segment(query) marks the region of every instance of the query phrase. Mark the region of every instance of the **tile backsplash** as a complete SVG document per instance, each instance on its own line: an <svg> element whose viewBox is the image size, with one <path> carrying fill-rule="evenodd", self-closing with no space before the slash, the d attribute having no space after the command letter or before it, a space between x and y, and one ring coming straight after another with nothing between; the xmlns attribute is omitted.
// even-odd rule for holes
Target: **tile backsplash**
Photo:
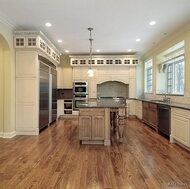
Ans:
<svg viewBox="0 0 190 189"><path fill-rule="evenodd" d="M128 98L129 94L129 86L130 85L126 84L116 81L107 81L109 82L105 82L101 84L98 84L97 87L97 92L99 93L100 97L123 97Z"/></svg>

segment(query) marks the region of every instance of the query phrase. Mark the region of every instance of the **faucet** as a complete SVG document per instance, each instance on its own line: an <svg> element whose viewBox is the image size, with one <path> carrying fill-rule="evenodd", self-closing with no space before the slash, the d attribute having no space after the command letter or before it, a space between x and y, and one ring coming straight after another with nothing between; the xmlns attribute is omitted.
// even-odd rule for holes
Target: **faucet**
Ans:
<svg viewBox="0 0 190 189"><path fill-rule="evenodd" d="M171 98L166 96L166 94L165 92L163 99L164 102L169 103L171 102Z"/></svg>
<svg viewBox="0 0 190 189"><path fill-rule="evenodd" d="M97 102L100 102L100 93L97 93Z"/></svg>

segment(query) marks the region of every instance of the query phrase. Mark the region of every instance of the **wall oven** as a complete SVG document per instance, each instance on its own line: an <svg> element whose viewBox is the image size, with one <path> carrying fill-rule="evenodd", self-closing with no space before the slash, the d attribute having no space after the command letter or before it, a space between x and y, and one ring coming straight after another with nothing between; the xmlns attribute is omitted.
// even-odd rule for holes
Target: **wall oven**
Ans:
<svg viewBox="0 0 190 189"><path fill-rule="evenodd" d="M88 94L88 84L89 83L80 81L78 82L73 82L73 94Z"/></svg>
<svg viewBox="0 0 190 189"><path fill-rule="evenodd" d="M83 103L87 103L88 99L88 95L82 94L84 95L78 94L74 94L73 97L73 110L79 110L79 105Z"/></svg>

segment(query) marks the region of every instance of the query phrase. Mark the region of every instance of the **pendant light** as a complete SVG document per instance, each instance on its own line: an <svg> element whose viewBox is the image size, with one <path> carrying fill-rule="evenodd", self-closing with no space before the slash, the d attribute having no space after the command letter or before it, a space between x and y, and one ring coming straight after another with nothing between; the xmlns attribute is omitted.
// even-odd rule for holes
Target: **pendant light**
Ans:
<svg viewBox="0 0 190 189"><path fill-rule="evenodd" d="M90 40L89 38L90 44L90 66L87 73L89 77L93 77L94 75L94 73L92 69L92 43L93 39L91 37L91 31L94 29L92 28L88 28L88 29L90 32Z"/></svg>

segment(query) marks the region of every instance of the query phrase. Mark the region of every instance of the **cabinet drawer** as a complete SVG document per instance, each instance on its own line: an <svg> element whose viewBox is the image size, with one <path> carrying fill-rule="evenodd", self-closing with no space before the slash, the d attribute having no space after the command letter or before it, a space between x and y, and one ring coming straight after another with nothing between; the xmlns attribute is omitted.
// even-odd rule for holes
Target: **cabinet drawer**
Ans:
<svg viewBox="0 0 190 189"><path fill-rule="evenodd" d="M98 115L104 115L105 114L105 110L102 108L95 108L93 109L87 108L83 109L79 109L79 115L91 115L89 116Z"/></svg>
<svg viewBox="0 0 190 189"><path fill-rule="evenodd" d="M149 103L147 102L143 102L143 107L149 107Z"/></svg>
<svg viewBox="0 0 190 189"><path fill-rule="evenodd" d="M176 115L180 116L187 118L190 118L190 111L188 110L186 110L178 108L172 108L171 112L172 110L172 114L178 114Z"/></svg>

